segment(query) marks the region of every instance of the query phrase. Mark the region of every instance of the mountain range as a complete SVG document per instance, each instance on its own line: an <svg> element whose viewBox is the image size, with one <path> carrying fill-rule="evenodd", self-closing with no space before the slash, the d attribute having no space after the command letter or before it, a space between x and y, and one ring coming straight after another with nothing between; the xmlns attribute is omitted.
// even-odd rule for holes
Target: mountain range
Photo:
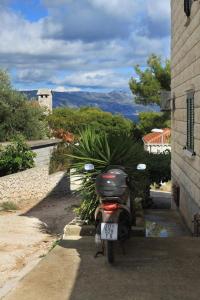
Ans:
<svg viewBox="0 0 200 300"><path fill-rule="evenodd" d="M84 106L89 106L98 107L105 111L110 112L114 114L120 114L127 118L137 122L139 113L141 112L154 111L158 112L160 110L159 106L155 105L150 105L146 106L134 103L134 96L130 93L122 91L118 92L119 91L114 91L106 93L77 91L79 92L59 92L53 91L53 108L59 107L63 107L65 106L77 108ZM31 90L29 91L21 91L30 99L37 99L37 90Z"/></svg>

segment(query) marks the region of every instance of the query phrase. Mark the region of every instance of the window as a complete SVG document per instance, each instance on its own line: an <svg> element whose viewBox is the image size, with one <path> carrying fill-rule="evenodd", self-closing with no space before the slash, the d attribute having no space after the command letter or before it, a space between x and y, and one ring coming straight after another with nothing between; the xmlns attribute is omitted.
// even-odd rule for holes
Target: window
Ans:
<svg viewBox="0 0 200 300"><path fill-rule="evenodd" d="M187 94L187 149L193 153L194 153L194 91L189 91Z"/></svg>
<svg viewBox="0 0 200 300"><path fill-rule="evenodd" d="M190 17L192 4L193 0L184 0L184 11L187 17Z"/></svg>

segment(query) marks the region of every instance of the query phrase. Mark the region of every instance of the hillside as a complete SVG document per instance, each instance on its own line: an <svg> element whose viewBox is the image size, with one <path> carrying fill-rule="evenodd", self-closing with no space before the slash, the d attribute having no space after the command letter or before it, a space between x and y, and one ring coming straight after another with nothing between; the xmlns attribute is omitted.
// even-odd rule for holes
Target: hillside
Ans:
<svg viewBox="0 0 200 300"><path fill-rule="evenodd" d="M130 93L122 92L117 92L113 91L108 93L86 92L53 92L53 107L60 107L65 106L74 107L89 106L93 106L98 107L105 111L113 113L118 113L132 120L137 121L139 113L145 111L159 111L159 107L155 105L146 106L135 104L133 97ZM27 95L29 99L37 98L36 93L37 93L36 89L31 91L22 91Z"/></svg>

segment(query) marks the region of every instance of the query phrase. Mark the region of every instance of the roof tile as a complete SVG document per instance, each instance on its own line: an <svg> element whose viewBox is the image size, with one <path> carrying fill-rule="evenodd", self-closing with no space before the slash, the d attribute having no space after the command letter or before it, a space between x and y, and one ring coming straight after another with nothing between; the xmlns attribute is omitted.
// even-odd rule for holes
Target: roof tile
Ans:
<svg viewBox="0 0 200 300"><path fill-rule="evenodd" d="M171 129L169 128L164 128L162 133L153 132L148 134L143 137L143 140L145 144L168 144L170 143Z"/></svg>

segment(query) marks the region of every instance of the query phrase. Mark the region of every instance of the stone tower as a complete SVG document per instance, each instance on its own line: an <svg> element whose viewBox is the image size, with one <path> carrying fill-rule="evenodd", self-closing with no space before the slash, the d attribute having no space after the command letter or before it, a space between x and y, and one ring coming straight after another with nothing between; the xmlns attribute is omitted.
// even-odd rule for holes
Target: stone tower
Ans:
<svg viewBox="0 0 200 300"><path fill-rule="evenodd" d="M39 89L37 93L39 105L42 107L46 108L49 113L53 112L52 111L52 91L48 89Z"/></svg>

